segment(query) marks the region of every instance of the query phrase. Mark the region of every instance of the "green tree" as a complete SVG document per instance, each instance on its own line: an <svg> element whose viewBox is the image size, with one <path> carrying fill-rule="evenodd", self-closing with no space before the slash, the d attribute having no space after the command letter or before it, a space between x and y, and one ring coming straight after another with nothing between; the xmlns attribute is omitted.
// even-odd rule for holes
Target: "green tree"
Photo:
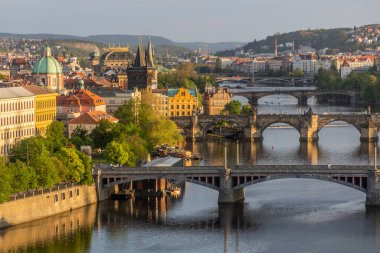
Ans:
<svg viewBox="0 0 380 253"><path fill-rule="evenodd" d="M68 172L66 175L66 182L77 183L81 182L84 176L85 172L85 168L81 159L80 159L76 150L72 148L67 148L65 147L61 149L61 151L57 154L57 158L59 158L62 163L68 168Z"/></svg>
<svg viewBox="0 0 380 253"><path fill-rule="evenodd" d="M13 172L9 166L7 166L4 158L0 158L0 177L2 181L0 185L0 203L7 201L9 198L10 194L14 192L14 188L13 190L12 185Z"/></svg>
<svg viewBox="0 0 380 253"><path fill-rule="evenodd" d="M11 150L9 152L9 158L11 162L15 162L18 160L23 162L27 164L33 165L35 160L41 156L50 156L50 152L47 150L46 145L46 140L42 137L32 137L25 139L13 146Z"/></svg>
<svg viewBox="0 0 380 253"><path fill-rule="evenodd" d="M65 131L64 124L61 122L54 122L47 128L46 141L48 150L53 153L58 151L63 147L67 146L68 142L68 141L65 135Z"/></svg>
<svg viewBox="0 0 380 253"><path fill-rule="evenodd" d="M217 73L221 73L222 71L222 61L219 57L216 59L216 63L214 71Z"/></svg>
<svg viewBox="0 0 380 253"><path fill-rule="evenodd" d="M83 146L88 146L86 145L92 146L94 145L92 140L88 132L84 127L80 126L76 127L72 132L70 142L75 145L78 150L80 150L80 147Z"/></svg>
<svg viewBox="0 0 380 253"><path fill-rule="evenodd" d="M13 173L12 186L13 191L16 192L21 192L37 188L37 176L35 172L32 168L28 166L24 163L20 161L16 161L15 163L10 163L7 165Z"/></svg>
<svg viewBox="0 0 380 253"><path fill-rule="evenodd" d="M231 102L227 103L222 111L223 114L234 115L240 115L242 110L242 103L240 101L236 100L232 100Z"/></svg>
<svg viewBox="0 0 380 253"><path fill-rule="evenodd" d="M113 164L122 165L124 165L128 163L130 158L129 150L126 150L126 146L128 146L124 143L122 144L118 142L114 141L108 143L105 149L105 154L107 161Z"/></svg>
<svg viewBox="0 0 380 253"><path fill-rule="evenodd" d="M90 135L91 138L93 142L94 147L97 148L103 148L114 139L113 132L113 130L116 124L108 121L109 120L103 119L98 122L97 126L93 129Z"/></svg>
<svg viewBox="0 0 380 253"><path fill-rule="evenodd" d="M250 104L245 104L247 105L242 106L241 114L247 115L251 114L252 110L252 108Z"/></svg>
<svg viewBox="0 0 380 253"><path fill-rule="evenodd" d="M61 182L58 171L56 168L54 161L51 157L45 156L40 156L34 160L33 166L32 166L35 171L37 175L37 182L38 186L45 187L51 187L55 184Z"/></svg>
<svg viewBox="0 0 380 253"><path fill-rule="evenodd" d="M301 69L297 68L293 71L294 78L295 77L303 77L305 75L303 71Z"/></svg>
<svg viewBox="0 0 380 253"><path fill-rule="evenodd" d="M84 167L84 172L81 179L80 183L83 184L89 185L93 184L92 170L92 166L90 158L84 153L79 151L76 151L78 155L79 159L81 159L82 163Z"/></svg>

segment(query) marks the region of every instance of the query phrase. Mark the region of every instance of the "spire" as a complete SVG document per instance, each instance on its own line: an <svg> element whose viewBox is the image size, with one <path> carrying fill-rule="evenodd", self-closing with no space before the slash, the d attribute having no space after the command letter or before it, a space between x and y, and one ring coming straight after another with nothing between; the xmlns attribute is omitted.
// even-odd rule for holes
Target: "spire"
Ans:
<svg viewBox="0 0 380 253"><path fill-rule="evenodd" d="M152 45L151 41L150 36L149 36L147 52L146 51L146 56L147 60L146 58L147 67L151 67L153 68L155 67L154 62L154 57Z"/></svg>
<svg viewBox="0 0 380 253"><path fill-rule="evenodd" d="M146 65L145 56L144 51L142 47L142 39L140 36L139 41L138 48L136 54L135 62L134 63L134 67L145 67Z"/></svg>

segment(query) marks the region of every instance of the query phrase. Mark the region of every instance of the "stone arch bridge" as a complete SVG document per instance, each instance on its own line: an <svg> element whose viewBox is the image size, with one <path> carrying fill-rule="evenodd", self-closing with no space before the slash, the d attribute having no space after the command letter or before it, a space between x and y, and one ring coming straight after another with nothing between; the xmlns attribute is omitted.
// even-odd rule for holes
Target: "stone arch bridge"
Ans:
<svg viewBox="0 0 380 253"><path fill-rule="evenodd" d="M108 199L118 186L131 182L144 179L175 179L194 183L215 190L219 192L218 203L232 203L244 200L244 187L270 180L286 178L304 178L322 180L344 185L366 193L367 195L366 205L380 206L380 177L378 173L373 167L365 166L327 165L253 165L255 166L243 165L235 166L228 169L226 167L218 166L173 167L152 167L147 169L143 167L131 168L122 168L124 167L113 168L99 165L95 167L93 174L97 188L98 196L99 200Z"/></svg>
<svg viewBox="0 0 380 253"><path fill-rule="evenodd" d="M250 115L201 115L177 117L171 118L183 132L187 140L193 140L191 141L201 140L206 137L208 130L213 126L224 121L232 123L239 128L240 138L249 139L253 141L259 141L263 140L263 133L266 128L277 123L285 123L295 128L300 133L300 142L316 142L319 140L318 133L324 126L332 122L339 121L347 122L356 128L360 134L360 141L365 142L378 142L378 132L380 128L380 114L360 114L356 113L352 114L318 114L308 113L301 115L295 114L291 115L285 114L258 114L254 112Z"/></svg>
<svg viewBox="0 0 380 253"><path fill-rule="evenodd" d="M308 90L303 89L297 90L278 89L271 91L255 91L235 90L231 92L235 96L241 96L247 98L249 102L249 104L253 105L257 105L259 99L267 96L284 94L285 95L289 95L295 97L298 101L298 105L303 105L303 106L307 105L307 100L312 97L318 96L329 95L333 95L346 96L350 98L350 103L353 105L358 104L361 100L360 93L357 91L330 91Z"/></svg>

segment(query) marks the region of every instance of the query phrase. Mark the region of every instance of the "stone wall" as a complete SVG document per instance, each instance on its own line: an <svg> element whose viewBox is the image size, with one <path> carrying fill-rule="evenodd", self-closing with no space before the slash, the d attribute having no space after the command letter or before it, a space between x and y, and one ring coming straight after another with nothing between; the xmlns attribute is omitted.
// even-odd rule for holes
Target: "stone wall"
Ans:
<svg viewBox="0 0 380 253"><path fill-rule="evenodd" d="M66 212L98 202L97 201L97 195L95 186L76 186L68 188L57 191L46 193L44 194L8 202L0 204L0 228L6 227L36 220L58 214Z"/></svg>

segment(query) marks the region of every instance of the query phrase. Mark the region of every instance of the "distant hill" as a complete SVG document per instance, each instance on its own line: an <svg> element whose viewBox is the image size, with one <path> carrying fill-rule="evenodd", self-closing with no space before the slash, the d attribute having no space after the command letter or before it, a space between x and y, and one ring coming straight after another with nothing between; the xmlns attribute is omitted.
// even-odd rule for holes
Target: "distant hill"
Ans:
<svg viewBox="0 0 380 253"><path fill-rule="evenodd" d="M108 44L121 45L129 45L133 46L138 44L139 36L137 35L117 35L113 34L107 35L76 36L69 35L47 34L22 34L0 33L0 38L5 38L3 37L22 39L20 38L37 39L43 39L66 40L78 40L101 43L108 45ZM169 39L159 36L151 36L152 43L157 46L159 45L172 46L182 47L186 48L190 50L196 50L199 48L207 48L211 50L209 51L215 52L223 50L233 49L240 46L244 44L243 42L220 42L216 43L194 42L175 42ZM146 43L148 39L148 35L143 35L142 38L144 43Z"/></svg>
<svg viewBox="0 0 380 253"><path fill-rule="evenodd" d="M352 52L356 50L362 50L366 48L373 48L379 44L377 43L366 44L364 43L358 43L354 38L355 35L363 38L367 37L369 38L379 36L373 32L368 32L367 28L379 29L379 25L367 25L356 28L339 28L327 29L305 30L279 34L269 36L265 39L261 40L256 40L245 45L237 50L243 50L246 52L252 52L256 54L263 53L269 53L274 52L275 38L277 37L279 47L278 50L283 51L287 49L291 49L291 45L294 41L295 49L301 46L309 46L318 50L326 48L336 52ZM224 56L222 55L228 56L233 55L235 50L228 50L217 52L217 55Z"/></svg>

